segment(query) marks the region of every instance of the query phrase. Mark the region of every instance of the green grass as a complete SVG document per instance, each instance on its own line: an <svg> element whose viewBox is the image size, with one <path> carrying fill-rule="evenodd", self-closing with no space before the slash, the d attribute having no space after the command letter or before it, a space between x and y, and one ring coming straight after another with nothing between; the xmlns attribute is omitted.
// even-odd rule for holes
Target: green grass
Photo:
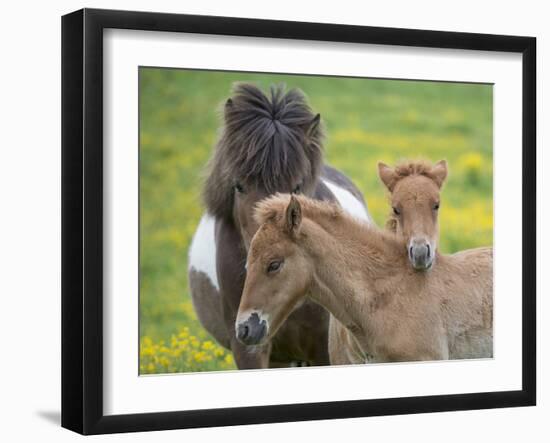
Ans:
<svg viewBox="0 0 550 443"><path fill-rule="evenodd" d="M365 195L371 213L378 225L383 225L389 210L386 194L377 176L376 162L381 161L391 164L402 158L425 158L435 161L444 158L449 161L450 175L443 192L440 215L441 251L451 252L492 243L492 87L488 85L237 73L141 68L140 73L140 221L141 260L140 303L141 373L150 373L224 369L233 367L230 354L208 344L212 340L197 321L190 300L187 278L187 250L203 209L200 199L201 182L205 165L212 151L220 124L220 106L229 97L232 84L237 81L252 81L265 89L275 82L300 88L306 93L313 109L321 113L328 135L325 146L327 162L341 170L353 180Z"/></svg>

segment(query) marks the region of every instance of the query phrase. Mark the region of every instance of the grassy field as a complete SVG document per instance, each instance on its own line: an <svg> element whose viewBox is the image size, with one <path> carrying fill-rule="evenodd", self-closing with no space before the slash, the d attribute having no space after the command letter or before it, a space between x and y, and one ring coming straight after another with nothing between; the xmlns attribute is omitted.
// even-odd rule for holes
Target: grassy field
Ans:
<svg viewBox="0 0 550 443"><path fill-rule="evenodd" d="M197 321L190 299L187 278L187 252L192 236L203 211L200 195L204 167L212 151L220 124L219 106L229 97L232 84L237 81L252 81L265 89L272 83L284 83L289 87L300 87L307 95L314 110L321 113L328 135L325 146L327 162L345 172L363 192L374 220L382 226L389 211L386 194L377 176L376 163L382 161L391 164L402 158L425 158L435 161L445 158L449 161L450 175L443 192L440 214L441 251L449 253L468 248L492 244L493 211L492 188L492 87L487 85L231 73L142 68L140 72L140 189L141 252L140 311L140 374L234 369L232 354L218 346Z"/></svg>

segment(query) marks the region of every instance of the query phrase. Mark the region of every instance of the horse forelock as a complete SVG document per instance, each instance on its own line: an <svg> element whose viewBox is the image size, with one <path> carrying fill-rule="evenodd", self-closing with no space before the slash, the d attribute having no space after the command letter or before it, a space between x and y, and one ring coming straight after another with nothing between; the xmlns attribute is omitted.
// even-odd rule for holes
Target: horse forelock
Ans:
<svg viewBox="0 0 550 443"><path fill-rule="evenodd" d="M282 220L290 200L290 195L286 194L277 193L257 203L254 214L255 221L260 225L262 225L267 222L274 221L276 222Z"/></svg>
<svg viewBox="0 0 550 443"><path fill-rule="evenodd" d="M254 215L256 222L260 225L270 221L279 222L284 219L286 210L291 198L291 194L277 193L257 203ZM345 212L339 204L331 201L325 201L317 200L301 195L294 195L294 198L298 200L303 214L305 218L328 217L334 219L347 216Z"/></svg>
<svg viewBox="0 0 550 443"><path fill-rule="evenodd" d="M404 161L396 165L395 170L396 182L404 178L416 175L423 176L433 179L433 175L432 173L434 166L430 161L426 160L407 160L409 161Z"/></svg>
<svg viewBox="0 0 550 443"><path fill-rule="evenodd" d="M317 181L323 160L323 132L319 125L310 130L315 117L302 92L296 89L285 91L283 86L272 86L269 97L254 85L241 83L235 86L233 95L226 105L224 111L224 126L210 164L210 171L204 191L205 202L209 212L220 217L228 216L232 213L234 185L238 182L255 185L262 188L269 194L301 185L305 189L311 189Z"/></svg>

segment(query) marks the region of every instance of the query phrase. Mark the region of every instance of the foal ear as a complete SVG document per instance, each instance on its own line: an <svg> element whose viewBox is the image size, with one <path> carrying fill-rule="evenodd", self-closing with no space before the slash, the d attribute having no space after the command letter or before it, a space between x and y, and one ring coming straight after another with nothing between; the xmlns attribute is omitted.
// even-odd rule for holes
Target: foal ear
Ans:
<svg viewBox="0 0 550 443"><path fill-rule="evenodd" d="M287 232L292 234L297 232L301 224L302 218L302 213L301 206L297 198L293 194L286 209L286 222L285 224Z"/></svg>
<svg viewBox="0 0 550 443"><path fill-rule="evenodd" d="M318 113L311 121L307 129L307 135L309 138L314 136L316 133L320 125L320 121L321 117Z"/></svg>
<svg viewBox="0 0 550 443"><path fill-rule="evenodd" d="M392 192L395 185L395 178L396 178L394 169L384 163L380 162L378 164L378 173L381 180L390 192Z"/></svg>
<svg viewBox="0 0 550 443"><path fill-rule="evenodd" d="M433 178L437 185L441 188L448 174L448 171L447 164L446 160L442 160L438 162L437 162L432 169L431 174Z"/></svg>

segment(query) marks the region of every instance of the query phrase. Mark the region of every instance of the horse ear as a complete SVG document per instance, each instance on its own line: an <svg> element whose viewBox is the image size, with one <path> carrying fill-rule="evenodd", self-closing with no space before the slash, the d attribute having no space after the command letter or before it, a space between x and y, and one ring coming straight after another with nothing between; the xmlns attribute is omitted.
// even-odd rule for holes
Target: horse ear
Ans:
<svg viewBox="0 0 550 443"><path fill-rule="evenodd" d="M447 177L448 173L447 163L446 160L442 160L437 163L436 163L432 169L431 174L433 178L437 185L441 188L444 182Z"/></svg>
<svg viewBox="0 0 550 443"><path fill-rule="evenodd" d="M302 217L302 213L301 206L297 198L293 194L286 209L286 229L288 233L296 233L301 225Z"/></svg>
<svg viewBox="0 0 550 443"><path fill-rule="evenodd" d="M232 110L233 106L233 102L231 98L229 98L226 102L224 106L224 117L227 122L229 112Z"/></svg>
<svg viewBox="0 0 550 443"><path fill-rule="evenodd" d="M309 137L313 137L316 133L319 127L321 118L320 114L317 114L311 121L307 129L307 136Z"/></svg>
<svg viewBox="0 0 550 443"><path fill-rule="evenodd" d="M384 163L380 162L378 164L378 173L381 180L390 192L392 192L395 184L395 171L389 166Z"/></svg>

